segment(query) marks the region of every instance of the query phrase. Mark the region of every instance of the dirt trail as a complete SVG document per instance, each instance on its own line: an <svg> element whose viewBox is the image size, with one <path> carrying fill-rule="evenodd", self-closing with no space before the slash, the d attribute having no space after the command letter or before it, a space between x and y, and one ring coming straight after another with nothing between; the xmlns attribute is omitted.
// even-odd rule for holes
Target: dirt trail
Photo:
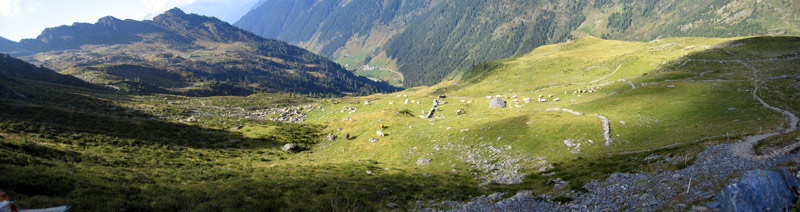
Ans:
<svg viewBox="0 0 800 212"><path fill-rule="evenodd" d="M758 142L771 137L782 134L781 132L772 132L768 133L757 135L747 137L742 141L733 146L732 152L742 157L758 160L762 160L765 159L788 152L797 147L800 146L800 143L796 143L775 151L772 154L759 156L755 154L754 147ZM742 60L736 60L740 63L753 70L754 84L753 97L759 101L763 106L787 116L790 122L789 127L782 132L785 133L789 133L794 131L797 129L797 125L800 120L796 115L787 110L784 110L770 105L758 96L758 91L762 82L758 77L760 70L757 68L750 66Z"/></svg>

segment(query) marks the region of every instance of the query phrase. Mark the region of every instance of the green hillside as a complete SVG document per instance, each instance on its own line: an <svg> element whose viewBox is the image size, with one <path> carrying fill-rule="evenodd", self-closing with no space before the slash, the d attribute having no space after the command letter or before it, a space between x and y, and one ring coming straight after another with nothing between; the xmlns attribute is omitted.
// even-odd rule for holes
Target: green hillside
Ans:
<svg viewBox="0 0 800 212"><path fill-rule="evenodd" d="M28 97L0 100L0 121L0 170L11 170L0 186L25 208L70 205L81 211L131 210L136 211L230 211L274 210L279 211L398 210L448 209L438 203L444 200L463 200L492 193L531 190L534 195L550 194L558 201L569 201L565 194L585 192L584 184L605 179L614 173L681 169L692 164L707 145L732 142L750 135L776 132L780 135L763 141L758 148L767 149L786 144L786 138L799 137L798 131L786 132L793 121L765 104L796 114L800 111L798 76L800 37L668 38L645 42L617 41L586 37L569 42L542 46L520 56L476 65L458 81L446 81L430 87L417 87L396 93L324 99L278 94L219 97L190 97L170 95L124 95L98 90L72 88L32 80L3 84ZM433 101L443 94L442 102L431 119L418 117L428 112ZM488 108L488 101L499 96L509 104L504 108ZM660 205L699 204L670 198ZM282 117L306 117L294 123L272 121ZM297 150L286 152L280 149L286 143L298 144ZM557 178L570 183L560 189L551 183ZM675 163L646 157L677 158ZM339 137L333 141L326 138L329 133Z"/></svg>
<svg viewBox="0 0 800 212"><path fill-rule="evenodd" d="M332 58L341 63L355 67L366 64L397 70L403 74L403 86L433 85L444 79L451 79L476 64L497 59L523 55L542 45L569 41L586 36L629 41L647 41L659 38L682 36L727 37L758 35L798 35L800 28L796 11L800 8L800 4L794 1L766 0L746 0L742 1L714 0L689 1L683 0L652 0L642 1L620 0L589 1L585 0L556 1L458 0L437 0L433 1L403 0L376 1L366 0L276 0L266 1L242 17L235 25L263 36L280 39Z"/></svg>

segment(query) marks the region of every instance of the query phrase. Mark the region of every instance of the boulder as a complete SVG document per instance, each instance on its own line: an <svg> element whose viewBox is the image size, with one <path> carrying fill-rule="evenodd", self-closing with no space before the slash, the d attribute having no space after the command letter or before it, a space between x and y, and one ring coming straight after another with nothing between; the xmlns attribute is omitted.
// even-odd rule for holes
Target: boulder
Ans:
<svg viewBox="0 0 800 212"><path fill-rule="evenodd" d="M416 163L418 165L428 165L432 160L433 159L419 158L418 159Z"/></svg>
<svg viewBox="0 0 800 212"><path fill-rule="evenodd" d="M489 108L505 108L506 106L506 101L505 101L498 97L498 98L493 99L489 101Z"/></svg>
<svg viewBox="0 0 800 212"><path fill-rule="evenodd" d="M426 118L432 118L434 116L435 112L438 107L435 106L431 108L428 113L425 117Z"/></svg>
<svg viewBox="0 0 800 212"><path fill-rule="evenodd" d="M330 141L335 141L337 137L337 136L332 133L330 133L327 135L327 139Z"/></svg>
<svg viewBox="0 0 800 212"><path fill-rule="evenodd" d="M288 152L293 151L297 149L297 145L292 143L288 143L284 145L280 148L284 151Z"/></svg>
<svg viewBox="0 0 800 212"><path fill-rule="evenodd" d="M762 170L753 170L745 173L741 178L740 182L728 185L719 193L720 211L786 211L796 202L796 198L788 185L793 179L786 179L777 172Z"/></svg>

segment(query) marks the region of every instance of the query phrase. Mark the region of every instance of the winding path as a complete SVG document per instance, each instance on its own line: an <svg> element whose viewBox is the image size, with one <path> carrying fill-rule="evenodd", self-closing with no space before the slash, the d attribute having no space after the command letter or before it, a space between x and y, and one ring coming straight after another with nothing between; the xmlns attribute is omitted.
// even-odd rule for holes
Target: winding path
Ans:
<svg viewBox="0 0 800 212"><path fill-rule="evenodd" d="M742 157L758 160L762 160L765 159L788 152L797 147L800 146L799 142L777 150L771 154L759 156L755 154L754 147L758 142L771 137L782 134L779 131L746 137L743 141L742 141L733 146L732 152ZM763 106L780 113L788 117L790 121L789 127L782 133L788 133L796 131L798 122L800 119L794 114L787 110L785 110L770 105L758 96L758 91L762 82L758 77L759 69L755 67L750 66L742 60L736 60L740 63L753 70L754 86L753 97L759 101Z"/></svg>

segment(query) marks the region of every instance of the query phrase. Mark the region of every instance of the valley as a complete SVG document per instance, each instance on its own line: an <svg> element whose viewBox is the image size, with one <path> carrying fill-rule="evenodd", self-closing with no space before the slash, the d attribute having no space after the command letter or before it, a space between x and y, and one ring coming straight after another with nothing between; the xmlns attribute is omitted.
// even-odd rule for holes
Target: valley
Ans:
<svg viewBox="0 0 800 212"><path fill-rule="evenodd" d="M43 29L38 36L14 41L0 37L0 195L0 211L51 207L55 211L588 211L795 211L800 209L800 33L800 3L778 0L568 0L564 1L450 0L251 0L235 3L206 0L118 2L145 19L137 20L107 7L76 0L77 8L53 3L36 4L44 10L92 17L92 23L76 22ZM59 14L40 12L26 2L12 1L13 9L0 2L0 27L20 20L39 30L39 18L54 21ZM17 40L20 34L0 28L2 35ZM182 10L217 14L220 18L189 13Z"/></svg>
<svg viewBox="0 0 800 212"><path fill-rule="evenodd" d="M798 37L668 38L645 42L617 41L586 37L565 43L542 46L524 55L476 65L458 81L445 81L434 86L416 87L393 93L326 98L294 94L257 94L246 96L193 97L167 94L123 94L89 88L75 89L14 74L1 80L11 92L2 100L2 140L0 165L12 177L0 182L0 187L17 198L19 206L46 207L63 204L90 211L118 208L161 211L332 210L526 210L630 210L682 210L719 207L716 193L746 170L786 167L797 172L797 120L800 85L798 73ZM505 102L505 108L488 108L489 102L498 98ZM434 113L427 118L435 101ZM296 145L285 151L286 144Z"/></svg>

